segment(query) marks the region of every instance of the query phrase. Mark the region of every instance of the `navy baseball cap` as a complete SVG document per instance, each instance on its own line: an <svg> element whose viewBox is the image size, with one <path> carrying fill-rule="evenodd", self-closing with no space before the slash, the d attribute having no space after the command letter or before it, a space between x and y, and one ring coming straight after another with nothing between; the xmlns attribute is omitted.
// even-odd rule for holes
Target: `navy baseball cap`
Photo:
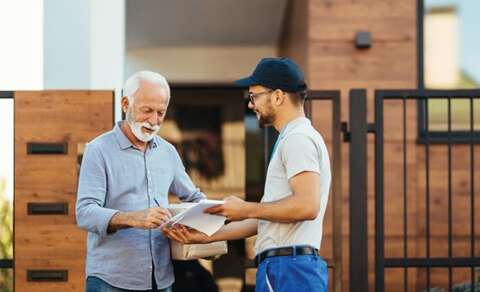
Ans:
<svg viewBox="0 0 480 292"><path fill-rule="evenodd" d="M272 89L280 89L286 92L298 92L306 90L307 87L304 81L304 76L298 65L288 58L283 57L281 58L263 58L257 65L253 73L249 76L236 81L235 83L240 86L245 87L256 85L260 85Z"/></svg>

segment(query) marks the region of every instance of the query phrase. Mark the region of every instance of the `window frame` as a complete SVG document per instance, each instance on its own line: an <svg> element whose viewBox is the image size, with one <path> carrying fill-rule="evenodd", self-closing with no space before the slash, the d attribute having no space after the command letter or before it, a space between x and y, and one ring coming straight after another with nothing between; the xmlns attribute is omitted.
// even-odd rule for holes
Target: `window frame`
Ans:
<svg viewBox="0 0 480 292"><path fill-rule="evenodd" d="M427 130L426 125L427 123L425 113L426 106L425 105L426 100L417 100L417 143L420 144L430 143L441 144L470 144L468 143L480 144L480 130L474 130L473 133L469 130L438 131ZM417 87L421 95L428 90L425 87L424 61L425 63L424 54L424 34L425 0L417 0Z"/></svg>

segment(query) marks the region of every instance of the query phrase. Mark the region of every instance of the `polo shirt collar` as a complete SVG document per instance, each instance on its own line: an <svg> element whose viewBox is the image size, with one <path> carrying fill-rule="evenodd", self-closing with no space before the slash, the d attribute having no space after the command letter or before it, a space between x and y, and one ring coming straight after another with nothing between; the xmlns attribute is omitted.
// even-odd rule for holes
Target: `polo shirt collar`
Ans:
<svg viewBox="0 0 480 292"><path fill-rule="evenodd" d="M280 132L279 136L283 137L286 134L294 128L299 125L306 124L311 124L310 120L308 118L304 117L299 117L293 120L292 120L285 125Z"/></svg>

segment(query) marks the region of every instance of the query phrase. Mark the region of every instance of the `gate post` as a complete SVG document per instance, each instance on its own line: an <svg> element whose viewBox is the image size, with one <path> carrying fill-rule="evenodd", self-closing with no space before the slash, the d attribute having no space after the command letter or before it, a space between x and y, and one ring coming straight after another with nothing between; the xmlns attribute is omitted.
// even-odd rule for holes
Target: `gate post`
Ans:
<svg viewBox="0 0 480 292"><path fill-rule="evenodd" d="M350 91L349 104L350 143L349 150L349 162L350 166L349 181L349 264L350 292L368 292L368 251L367 214L367 138L368 126L367 121L366 90L362 89L353 89Z"/></svg>

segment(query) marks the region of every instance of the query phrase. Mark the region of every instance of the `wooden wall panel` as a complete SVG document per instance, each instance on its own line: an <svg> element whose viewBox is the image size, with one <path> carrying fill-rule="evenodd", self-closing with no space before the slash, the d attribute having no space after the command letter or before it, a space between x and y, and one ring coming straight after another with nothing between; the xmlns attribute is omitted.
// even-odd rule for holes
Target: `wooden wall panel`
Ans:
<svg viewBox="0 0 480 292"><path fill-rule="evenodd" d="M284 22L282 37L280 41L280 48L279 52L281 56L287 56L293 59L305 70L309 65L309 57L307 53L308 41L307 42L309 28L308 23L309 23L308 12L308 0L300 0L298 1L288 1Z"/></svg>
<svg viewBox="0 0 480 292"><path fill-rule="evenodd" d="M415 75L412 76L412 71L416 69L416 64L412 62L398 62L398 59L403 60L407 60L415 54L415 48L408 43L392 43L386 42L378 43L374 43L371 49L367 50L358 50L355 46L352 38L352 42L319 42L311 41L309 49L311 55L309 80L311 85L314 89L327 88L337 88L326 85L331 84L335 85L342 83L348 86L350 81L363 82L365 86L375 86L376 82L380 82L402 80L409 80L414 81Z"/></svg>
<svg viewBox="0 0 480 292"><path fill-rule="evenodd" d="M73 259L50 260L45 258L41 259L36 258L23 260L24 266L15 268L15 291L38 291L42 292L61 291L85 291L84 284L85 281L84 276L84 271L85 269L84 262L79 260L79 257L85 255L77 255L77 257ZM24 280L27 278L27 268L34 270L41 270L45 269L54 270L63 270L68 266L68 281L56 282L28 282Z"/></svg>
<svg viewBox="0 0 480 292"><path fill-rule="evenodd" d="M92 133L101 133L111 130L113 119L113 104L111 91L56 91L48 90L46 91L29 91L15 92L15 124L16 138L45 139L54 140L62 138L68 141L79 141L84 142L92 139Z"/></svg>
<svg viewBox="0 0 480 292"><path fill-rule="evenodd" d="M416 8L413 1L395 1L391 0L383 1L370 0L364 1L338 0L333 1L329 0L321 1L310 1L310 24L314 29L309 30L309 39L317 41L341 41L345 42L353 39L356 32L361 29L365 30L369 29L377 42L401 42L406 41L415 42L416 33L415 18Z"/></svg>
<svg viewBox="0 0 480 292"><path fill-rule="evenodd" d="M86 232L77 227L75 219L75 208L78 170L77 155L86 142L111 129L113 125L113 91L27 91L15 93L15 249L15 291L84 291L86 244ZM60 215L30 215L27 211L27 203L66 203L68 207L68 214ZM27 281L27 270L68 270L68 280L59 282L37 282ZM68 145L67 154L27 154L27 142L46 143L64 143Z"/></svg>
<svg viewBox="0 0 480 292"><path fill-rule="evenodd" d="M16 140L15 153L15 174L16 172L15 180L16 190L34 189L38 191L52 191L72 193L76 191L76 156L73 152L77 152L75 148L70 150L72 153L68 155L54 155L56 156L53 160L51 155L26 155L26 143ZM62 180L58 179L58 174L61 174Z"/></svg>

